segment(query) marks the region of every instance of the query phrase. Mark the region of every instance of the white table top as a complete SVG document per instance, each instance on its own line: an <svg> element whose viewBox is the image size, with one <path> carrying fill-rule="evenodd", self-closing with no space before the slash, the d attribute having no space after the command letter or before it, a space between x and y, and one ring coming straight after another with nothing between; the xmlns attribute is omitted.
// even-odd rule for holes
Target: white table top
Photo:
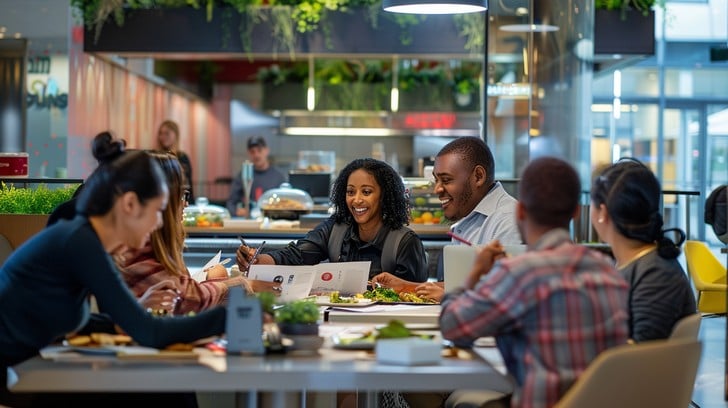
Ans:
<svg viewBox="0 0 728 408"><path fill-rule="evenodd" d="M373 352L330 349L328 340L326 345L315 355L298 355L294 354L258 356L217 356L204 349L199 360L179 361L149 360L127 361L105 356L88 356L60 361L45 360L37 357L13 367L19 379L13 384L9 384L11 390L32 392L75 391L81 392L128 391L170 392L177 391L221 392L254 391L329 391L353 389L370 391L383 390L419 391L448 390L467 388L485 388L509 392L513 387L505 376L475 353L461 351L458 358L443 358L440 364L417 366L388 365L377 363Z"/></svg>

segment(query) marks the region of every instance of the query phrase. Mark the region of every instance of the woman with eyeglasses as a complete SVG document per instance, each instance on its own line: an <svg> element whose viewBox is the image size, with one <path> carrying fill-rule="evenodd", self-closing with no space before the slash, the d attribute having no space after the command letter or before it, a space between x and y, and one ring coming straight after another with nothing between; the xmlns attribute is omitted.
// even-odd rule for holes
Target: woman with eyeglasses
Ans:
<svg viewBox="0 0 728 408"><path fill-rule="evenodd" d="M125 254L117 260L121 268L122 276L134 294L139 298L151 287L166 279L174 282L179 293L179 298L170 303L169 299L159 298L159 304L150 307L162 314L169 312L176 314L184 314L201 311L225 302L231 286L244 286L248 292L252 292L254 288L259 291L269 290L273 283L256 281L251 283L241 276L229 278L225 266L218 264L207 270L207 280L199 283L192 278L183 260L183 253L185 234L182 221L184 209L188 203L189 192L180 163L174 154L166 152L149 152L165 173L170 192L168 204L162 214L164 225L152 233L150 241L142 248Z"/></svg>
<svg viewBox="0 0 728 408"><path fill-rule="evenodd" d="M676 259L680 253L680 245L685 241L685 234L679 229L663 229L663 220L660 210L661 186L652 171L640 162L633 159L623 159L603 170L592 183L590 216L592 224L603 241L609 244L616 260L617 268L630 285L628 300L630 338L636 342L668 338L675 323L683 317L696 312L696 305L692 290L683 269ZM677 239L670 239L671 234Z"/></svg>

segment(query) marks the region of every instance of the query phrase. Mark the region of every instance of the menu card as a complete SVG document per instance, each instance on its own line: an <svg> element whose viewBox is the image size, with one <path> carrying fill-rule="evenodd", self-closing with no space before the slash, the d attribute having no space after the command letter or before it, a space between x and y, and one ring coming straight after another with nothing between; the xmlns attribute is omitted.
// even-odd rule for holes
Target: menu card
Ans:
<svg viewBox="0 0 728 408"><path fill-rule="evenodd" d="M323 263L315 265L266 265L258 264L252 265L250 269L249 278L259 280L271 282L279 282L281 286L281 293L280 300L284 302L303 298L313 295L327 294L333 291L338 291L344 296L365 292L370 266L370 261L356 262Z"/></svg>

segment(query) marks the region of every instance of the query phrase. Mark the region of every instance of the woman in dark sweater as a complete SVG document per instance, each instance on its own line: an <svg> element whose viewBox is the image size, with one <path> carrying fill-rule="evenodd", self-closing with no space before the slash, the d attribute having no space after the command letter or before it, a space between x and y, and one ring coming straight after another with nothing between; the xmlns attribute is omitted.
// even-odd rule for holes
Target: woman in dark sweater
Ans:
<svg viewBox="0 0 728 408"><path fill-rule="evenodd" d="M77 216L72 220L59 222L45 229L16 250L0 269L0 371L34 356L39 350L58 338L83 326L89 317L88 296L93 293L100 308L107 312L117 324L139 344L159 348L178 342L187 342L224 332L226 314L224 308L216 308L189 318L156 318L145 311L127 288L110 255L126 248L140 248L146 243L151 233L162 224L161 214L167 203L169 192L159 165L144 151L125 152L122 145L110 138L96 138L93 148L94 156L102 163L87 180L77 202Z"/></svg>
<svg viewBox="0 0 728 408"><path fill-rule="evenodd" d="M591 198L591 221L602 240L610 245L617 262L617 267L630 285L628 300L630 336L634 341L641 341L667 338L671 334L674 324L683 317L696 312L696 305L693 293L684 271L676 259L680 253L680 246L685 240L685 234L679 229L663 230L663 220L660 211L661 186L652 171L637 160L624 159L605 169L592 183ZM670 239L669 235L677 236L676 242Z"/></svg>

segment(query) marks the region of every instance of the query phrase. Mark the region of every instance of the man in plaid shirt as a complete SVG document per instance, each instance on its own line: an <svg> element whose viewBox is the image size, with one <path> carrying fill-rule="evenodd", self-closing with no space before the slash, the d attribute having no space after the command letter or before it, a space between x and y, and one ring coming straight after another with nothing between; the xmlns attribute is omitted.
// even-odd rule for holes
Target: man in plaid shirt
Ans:
<svg viewBox="0 0 728 408"><path fill-rule="evenodd" d="M502 247L497 241L488 244L480 253L464 287L450 293L443 299L440 326L444 337L458 344L470 344L479 337L494 336L509 372L515 379L517 386L511 400L512 407L546 407L554 405L598 354L608 348L626 343L628 335L627 318L627 284L615 269L611 260L597 252L571 242L569 232L569 221L577 214L581 188L578 176L569 164L557 158L540 158L531 162L524 171L519 186L519 200L516 210L516 220L529 251L517 257L505 258Z"/></svg>

